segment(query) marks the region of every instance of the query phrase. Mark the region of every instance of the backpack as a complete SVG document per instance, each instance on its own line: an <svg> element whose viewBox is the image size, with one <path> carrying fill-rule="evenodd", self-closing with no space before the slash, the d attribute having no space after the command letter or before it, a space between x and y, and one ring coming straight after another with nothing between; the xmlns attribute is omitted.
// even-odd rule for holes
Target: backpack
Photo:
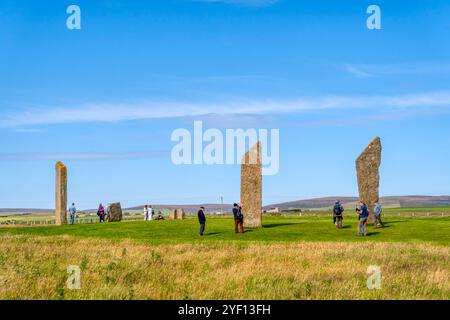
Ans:
<svg viewBox="0 0 450 320"><path fill-rule="evenodd" d="M244 217L240 209L239 208L237 216L237 220L242 221Z"/></svg>
<svg viewBox="0 0 450 320"><path fill-rule="evenodd" d="M342 209L341 205L335 205L333 211L335 215L340 216L342 213Z"/></svg>

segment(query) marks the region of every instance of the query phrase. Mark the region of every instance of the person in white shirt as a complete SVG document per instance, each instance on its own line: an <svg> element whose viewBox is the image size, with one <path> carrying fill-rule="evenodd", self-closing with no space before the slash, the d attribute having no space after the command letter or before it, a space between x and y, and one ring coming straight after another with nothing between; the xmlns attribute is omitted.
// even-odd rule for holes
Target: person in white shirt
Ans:
<svg viewBox="0 0 450 320"><path fill-rule="evenodd" d="M152 206L149 206L148 209L148 220L153 220L153 210Z"/></svg>
<svg viewBox="0 0 450 320"><path fill-rule="evenodd" d="M149 220L149 210L148 205L145 205L144 208L144 219L145 221Z"/></svg>

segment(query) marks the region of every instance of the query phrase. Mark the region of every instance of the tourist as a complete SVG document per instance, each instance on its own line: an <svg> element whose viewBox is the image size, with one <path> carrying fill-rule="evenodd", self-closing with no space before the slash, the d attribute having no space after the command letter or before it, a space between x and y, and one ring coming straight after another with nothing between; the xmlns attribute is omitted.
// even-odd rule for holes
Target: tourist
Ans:
<svg viewBox="0 0 450 320"><path fill-rule="evenodd" d="M369 216L369 211L366 204L364 203L363 203L360 199L358 209L357 207L358 219L359 219L357 236L364 235L364 238L367 234L367 220Z"/></svg>
<svg viewBox="0 0 450 320"><path fill-rule="evenodd" d="M145 205L144 208L144 220L147 221L148 219L149 210L148 209L148 205Z"/></svg>
<svg viewBox="0 0 450 320"><path fill-rule="evenodd" d="M204 211L206 209L202 206L198 212L198 218L200 225L200 236L203 236L205 230L206 220L205 214Z"/></svg>
<svg viewBox="0 0 450 320"><path fill-rule="evenodd" d="M100 221L98 222L104 222L105 220L105 209L102 204L101 202L99 205L99 207L97 212L97 216L98 214Z"/></svg>
<svg viewBox="0 0 450 320"><path fill-rule="evenodd" d="M70 224L72 224L73 225L75 220L75 216L77 211L76 210L75 204L73 202L72 204L69 208L70 218Z"/></svg>
<svg viewBox="0 0 450 320"><path fill-rule="evenodd" d="M384 225L381 218L382 212L383 210L381 204L380 204L377 202L376 201L374 208L374 227L378 227L379 225L382 227L384 227Z"/></svg>
<svg viewBox="0 0 450 320"><path fill-rule="evenodd" d="M162 211L158 211L158 215L156 216L155 220L164 220L164 218L161 212Z"/></svg>
<svg viewBox="0 0 450 320"><path fill-rule="evenodd" d="M153 220L153 209L151 205L148 207L148 220Z"/></svg>
<svg viewBox="0 0 450 320"><path fill-rule="evenodd" d="M235 233L237 234L239 231L239 225L240 227L241 233L244 233L243 224L243 216L241 208L237 203L234 203L233 211L232 209L234 219Z"/></svg>
<svg viewBox="0 0 450 320"><path fill-rule="evenodd" d="M343 215L344 209L339 200L337 200L333 208L333 221L336 226L338 229L342 228Z"/></svg>
<svg viewBox="0 0 450 320"><path fill-rule="evenodd" d="M111 220L110 221L111 215L111 204L108 204L107 209L106 207L106 212L105 217L106 215L106 221L110 222Z"/></svg>

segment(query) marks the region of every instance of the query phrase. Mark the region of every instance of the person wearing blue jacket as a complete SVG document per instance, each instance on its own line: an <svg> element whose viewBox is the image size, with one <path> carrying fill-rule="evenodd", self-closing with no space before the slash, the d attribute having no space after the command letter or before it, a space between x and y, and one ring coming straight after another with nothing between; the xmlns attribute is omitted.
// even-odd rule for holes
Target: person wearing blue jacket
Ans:
<svg viewBox="0 0 450 320"><path fill-rule="evenodd" d="M232 211L234 219L235 232L236 234L239 233L239 226L242 234L244 233L243 222L243 215L241 211L241 207L236 203L234 203L233 209Z"/></svg>
<svg viewBox="0 0 450 320"><path fill-rule="evenodd" d="M359 219L357 236L359 236L363 234L365 238L367 234L367 222L369 215L369 211L366 204L364 203L360 200L359 205L357 209L358 219Z"/></svg>

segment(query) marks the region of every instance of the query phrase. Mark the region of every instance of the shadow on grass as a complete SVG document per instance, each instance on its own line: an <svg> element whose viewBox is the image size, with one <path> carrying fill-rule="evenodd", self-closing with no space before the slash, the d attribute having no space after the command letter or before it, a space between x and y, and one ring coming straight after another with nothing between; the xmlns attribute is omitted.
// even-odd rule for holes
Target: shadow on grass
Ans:
<svg viewBox="0 0 450 320"><path fill-rule="evenodd" d="M288 226L301 224L303 223L297 222L295 223L279 223L269 224L263 225L263 228L275 228L277 227Z"/></svg>

